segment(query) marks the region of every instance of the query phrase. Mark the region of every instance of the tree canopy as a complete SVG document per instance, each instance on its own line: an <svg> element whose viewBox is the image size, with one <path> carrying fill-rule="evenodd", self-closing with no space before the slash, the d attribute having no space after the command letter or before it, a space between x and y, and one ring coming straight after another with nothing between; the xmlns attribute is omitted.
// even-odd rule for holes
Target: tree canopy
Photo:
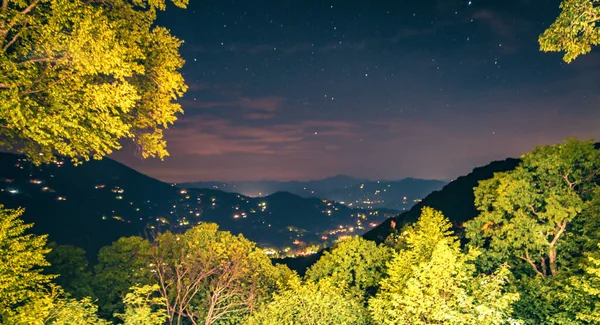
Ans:
<svg viewBox="0 0 600 325"><path fill-rule="evenodd" d="M165 324L167 317L165 306L165 299L158 294L159 286L156 284L153 285L137 286L132 287L130 292L126 294L123 300L125 306L125 312L121 314L117 312L116 316L122 320L124 325L160 325Z"/></svg>
<svg viewBox="0 0 600 325"><path fill-rule="evenodd" d="M65 297L61 288L56 286L50 286L50 288L35 292L35 295L26 303L15 308L3 318L3 324L8 325L69 325L73 324L84 325L111 325L110 322L97 316L97 308L94 304L91 298L87 297L80 300Z"/></svg>
<svg viewBox="0 0 600 325"><path fill-rule="evenodd" d="M273 300L259 307L247 321L247 325L328 325L332 324L349 325L358 325L369 324L367 315L361 301L353 295L346 294L344 283L333 282L329 277L318 282L308 281L304 283L298 278L292 278L288 284L288 288L274 295Z"/></svg>
<svg viewBox="0 0 600 325"><path fill-rule="evenodd" d="M573 223L577 222L581 217L598 186L596 182L600 173L600 150L595 150L593 142L570 139L561 144L549 146L540 146L522 157L522 163L513 171L495 174L494 178L480 182L475 191L475 204L480 213L476 218L466 224L467 234L472 246L486 248L481 260L484 271L509 260L514 266L519 265L518 261L524 262L526 267L542 278L558 274L561 263L561 250L570 249L564 238L569 238ZM569 254L577 254L576 249Z"/></svg>
<svg viewBox="0 0 600 325"><path fill-rule="evenodd" d="M273 265L266 253L241 235L235 236L226 231L220 231L215 223L204 223L187 230L184 234L163 233L154 240L152 251L152 274L159 287L158 291L165 300L166 313L173 323L180 324L186 321L195 322L203 319L207 325L226 320L230 321L243 319L259 303L270 297L289 273Z"/></svg>
<svg viewBox="0 0 600 325"><path fill-rule="evenodd" d="M563 0L560 5L561 12L557 18L543 34L539 38L540 50L547 52L564 52L563 60L568 63L571 62L579 56L590 52L593 46L600 44L600 28L598 25L600 21L600 0Z"/></svg>
<svg viewBox="0 0 600 325"><path fill-rule="evenodd" d="M585 276L581 279L576 279L573 284L575 288L581 290L585 296L585 299L588 304L585 309L576 311L576 318L583 321L596 324L600 323L600 250L597 250L594 255L588 257L589 264L585 268Z"/></svg>
<svg viewBox="0 0 600 325"><path fill-rule="evenodd" d="M73 298L82 299L82 298L92 296L92 275L88 267L88 261L85 256L85 251L81 248L70 245L58 245L51 243L48 247L52 250L45 256L50 265L45 268L45 273L57 275L53 282L57 284L67 293Z"/></svg>
<svg viewBox="0 0 600 325"><path fill-rule="evenodd" d="M33 225L24 223L20 217L24 209L6 209L0 204L0 316L11 310L16 306L25 303L34 298L36 292L51 281L54 276L42 274L42 267L49 266L44 256L50 251L46 247L46 236L39 236L24 233Z"/></svg>
<svg viewBox="0 0 600 325"><path fill-rule="evenodd" d="M92 282L95 294L97 298L101 315L109 317L116 313L123 313L124 307L122 299L130 289L130 287L147 285L151 283L150 266L150 252L151 244L149 241L137 236L119 238L109 246L101 248L98 254L98 261L95 267L95 274Z"/></svg>
<svg viewBox="0 0 600 325"><path fill-rule="evenodd" d="M177 51L182 43L165 28L155 25L157 12L166 8L165 0L107 0L103 1L59 0L2 0L0 11L0 147L26 153L36 163L52 161L55 154L71 157L76 161L102 157L121 147L120 139L130 138L137 144L141 157L162 157L168 155L162 131L176 120L176 114L182 112L180 105L174 102L187 90L180 70L184 62ZM177 7L185 7L189 0L172 0Z"/></svg>
<svg viewBox="0 0 600 325"><path fill-rule="evenodd" d="M356 294L360 295L372 293L377 286L385 271L386 264L392 256L393 251L388 247L355 236L349 239L341 241L329 252L325 252L316 263L311 266L306 273L305 278L315 282L325 278L329 278L336 283L344 283L350 287Z"/></svg>
<svg viewBox="0 0 600 325"><path fill-rule="evenodd" d="M369 300L369 309L374 320L379 324L465 324L511 324L515 321L512 317L512 305L518 298L518 294L507 292L507 281L510 273L506 267L501 267L492 275L476 275L473 263L475 253L464 254L460 248L457 240L452 233L449 221L438 211L425 207L417 223L402 234L405 245L388 264L387 277L381 283L380 293Z"/></svg>

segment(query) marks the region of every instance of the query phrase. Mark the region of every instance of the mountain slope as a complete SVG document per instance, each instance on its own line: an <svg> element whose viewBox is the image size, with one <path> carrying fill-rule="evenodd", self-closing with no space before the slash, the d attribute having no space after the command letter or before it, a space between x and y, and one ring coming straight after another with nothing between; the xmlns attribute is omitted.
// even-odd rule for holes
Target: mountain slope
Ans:
<svg viewBox="0 0 600 325"><path fill-rule="evenodd" d="M414 206L408 211L385 221L362 236L366 239L382 242L391 232L391 220L395 221L398 229L400 225L416 221L420 214L422 207L427 206L440 210L456 227L460 227L462 223L475 217L477 214L474 204L474 199L473 188L477 186L479 181L491 178L495 172L500 172L512 170L520 163L519 159L508 158L502 161L495 161L485 166L476 168L469 174L458 178L445 186L439 191L435 191L427 196L420 202Z"/></svg>

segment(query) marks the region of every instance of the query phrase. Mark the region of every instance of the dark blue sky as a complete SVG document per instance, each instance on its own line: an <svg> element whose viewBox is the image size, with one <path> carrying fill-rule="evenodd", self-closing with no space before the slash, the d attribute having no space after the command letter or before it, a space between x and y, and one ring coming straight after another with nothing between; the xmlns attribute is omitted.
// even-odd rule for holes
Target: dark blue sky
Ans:
<svg viewBox="0 0 600 325"><path fill-rule="evenodd" d="M521 155L539 144L556 143L569 136L600 138L600 48L568 65L561 61L561 55L538 52L537 37L559 14L558 1L538 0L457 1L453 0L389 1L193 1L186 10L171 8L160 15L159 22L185 41L180 51L187 62L183 70L190 90L181 101L185 113L166 134L170 156L164 162L135 158L133 147L127 146L113 157L145 173L166 181L287 179L311 179L342 173L374 179L412 177L452 179L492 160Z"/></svg>

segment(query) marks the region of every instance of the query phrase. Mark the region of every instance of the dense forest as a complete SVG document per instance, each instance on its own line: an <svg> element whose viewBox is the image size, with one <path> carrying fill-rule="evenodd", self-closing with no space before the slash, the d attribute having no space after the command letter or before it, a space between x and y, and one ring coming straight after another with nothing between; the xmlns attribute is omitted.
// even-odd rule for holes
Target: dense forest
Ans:
<svg viewBox="0 0 600 325"><path fill-rule="evenodd" d="M466 221L457 234L443 212L424 206L416 222L400 226L392 223L392 232L381 245L357 236L343 240L327 251L302 276L282 264L274 264L261 248L241 235L235 236L212 223L202 223L180 234L165 232L143 237L124 237L101 249L95 265L89 266L82 248L47 243L46 237L29 234L30 226L20 219L22 209L3 209L0 227L0 314L4 324L386 324L599 324L600 318L600 152L591 141L567 140L561 144L538 147L523 156L515 170L497 173L474 188L475 205L479 213L474 219Z"/></svg>
<svg viewBox="0 0 600 325"><path fill-rule="evenodd" d="M272 324L537 324L560 325L600 324L600 152L591 141L567 140L561 144L541 146L524 155L516 169L498 173L473 188L477 216L456 226L438 210L424 206L416 222L404 224L389 221L390 233L379 245L358 236L341 241L325 253L301 276L286 266L274 264L257 245L242 236L219 230L215 223L201 223L181 233L161 232L144 237L124 237L101 249L94 264L90 266L83 248L50 244L45 236L30 233L31 225L22 220L23 209L0 208L0 323L5 324ZM188 89L180 70L184 62L178 51L182 42L165 28L155 25L157 12L166 10L166 1L124 1L2 0L0 10L0 148L24 154L37 163L53 162L57 155L73 158L77 163L100 158L121 148L121 139L132 139L142 158L168 156L163 131L176 120L182 106L174 102ZM558 18L539 39L541 50L563 52L568 63L600 43L597 25L599 14L598 0L564 0ZM188 0L173 0L174 6L186 7Z"/></svg>

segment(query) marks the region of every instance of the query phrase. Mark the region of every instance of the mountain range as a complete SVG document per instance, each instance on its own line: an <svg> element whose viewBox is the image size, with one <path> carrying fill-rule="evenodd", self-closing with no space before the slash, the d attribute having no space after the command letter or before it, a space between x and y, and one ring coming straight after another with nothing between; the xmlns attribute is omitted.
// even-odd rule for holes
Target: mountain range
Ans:
<svg viewBox="0 0 600 325"><path fill-rule="evenodd" d="M434 208L443 212L446 217L452 222L454 229L460 236L462 223L470 219L474 218L477 214L474 204L474 197L473 188L477 186L480 181L493 177L494 173L512 170L520 163L519 159L509 158L501 161L494 161L487 165L475 168L472 172L464 176L459 177L449 183L440 190L432 192L407 211L401 213L382 222L376 227L365 233L362 237L380 243L384 241L393 231L392 222L395 222L395 229L399 229L403 225L411 223L417 220L421 213L421 209L426 206ZM322 252L318 254L310 256L292 258L285 258L277 261L284 263L301 274L318 259Z"/></svg>
<svg viewBox="0 0 600 325"><path fill-rule="evenodd" d="M276 181L272 180L258 181L225 182L215 181L178 183L177 186L183 188L208 188L221 190L229 192L235 192L254 197L265 196L276 192L285 191L305 197L318 197L323 193L352 186L361 183L370 181L369 180L348 176L342 174L318 180L300 181Z"/></svg>
<svg viewBox="0 0 600 325"><path fill-rule="evenodd" d="M417 220L423 207L428 206L440 211L452 222L454 229L460 236L463 223L476 217L478 213L474 205L475 198L473 189L478 186L479 181L488 179L493 177L494 173L514 170L521 161L520 159L508 158L504 160L491 162L487 165L475 168L471 173L460 177L444 186L441 190L432 192L409 210L391 218L383 222L373 229L367 232L363 236L364 238L378 242L383 242L392 231L391 225L393 220L398 230L404 224L412 223ZM596 149L600 149L600 141L594 144Z"/></svg>
<svg viewBox="0 0 600 325"><path fill-rule="evenodd" d="M61 244L72 244L85 248L93 259L96 250L122 236L150 234L161 229L183 230L196 223L207 221L217 222L222 229L240 233L263 246L292 246L305 247L315 239L325 244L344 236L364 233L363 238L383 242L392 231L392 221L396 229L417 219L423 206L428 206L443 212L460 235L463 223L476 216L473 189L480 181L493 177L494 173L514 170L521 160L510 158L473 169L471 173L460 177L426 196L406 211L379 209L370 210L350 207L332 200L304 197L288 192L279 192L263 197L251 197L214 189L185 189L150 178L112 160L92 161L76 167L63 159L52 164L36 167L22 156L0 153L0 203L8 207L25 207L24 220L35 223L34 232L50 234L50 239ZM301 273L319 256L320 252L306 257L279 259ZM369 192L374 189L366 187L369 182L358 183L359 189ZM337 179L350 182L351 178L338 175ZM355 189L355 184L346 186L347 189ZM410 178L398 182L411 182Z"/></svg>
<svg viewBox="0 0 600 325"><path fill-rule="evenodd" d="M447 183L446 181L409 178L395 181L382 180L374 181L343 175L338 175L318 180L281 182L277 181L218 182L197 182L176 184L181 188L207 188L239 193L252 197L260 197L283 191L292 193L307 198L317 197L342 203L350 207L369 209L378 208L393 209L401 211L407 210L425 196L433 191L441 189Z"/></svg>
<svg viewBox="0 0 600 325"><path fill-rule="evenodd" d="M26 222L35 224L33 231L39 234L49 234L49 240L62 244L69 244L84 247L92 258L98 249L123 236L138 235L149 236L160 230L182 231L199 222L217 222L221 228L236 234L240 233L264 247L273 248L273 252L287 252L304 253L318 249L314 245L323 246L343 236L361 234L387 218L396 215L399 211L387 209L364 209L351 207L326 199L302 197L288 192L277 192L267 196L255 198L214 189L185 189L151 178L115 161L108 159L87 162L79 166L73 166L69 160L60 159L49 165L36 166L22 156L0 152L0 203L9 208L25 207L23 218Z"/></svg>
<svg viewBox="0 0 600 325"><path fill-rule="evenodd" d="M263 247L271 247L276 251L289 250L298 254L319 248L309 247L314 243L322 247L343 236L364 234L365 238L381 242L392 232L390 226L392 219L399 225L416 220L423 205L441 210L459 228L461 223L475 216L476 211L473 205L473 187L477 186L478 181L492 177L494 172L511 170L519 163L518 158L498 161L474 169L470 174L460 177L422 199L406 202L404 195L400 198L407 211L401 213L401 209L368 209L349 207L348 198L363 193L388 192L376 187L378 181L370 182L341 175L320 181L312 181L315 187L326 188L330 186L330 193L346 204L332 200L301 196L288 192L278 192L262 197L251 197L214 189L186 189L151 178L110 159L87 162L80 166L74 166L67 160L62 159L48 165L36 166L22 156L0 152L0 203L10 208L25 207L24 220L35 224L33 231L39 234L49 234L49 239L60 244L70 244L85 248L92 260L98 249L123 236L138 235L149 236L161 230L181 231L199 222L217 222L222 229L243 234ZM414 192L423 191L437 181L405 179L394 182L379 182L386 189L415 186ZM347 191L331 189L342 183ZM357 180L362 183L349 185Z"/></svg>

